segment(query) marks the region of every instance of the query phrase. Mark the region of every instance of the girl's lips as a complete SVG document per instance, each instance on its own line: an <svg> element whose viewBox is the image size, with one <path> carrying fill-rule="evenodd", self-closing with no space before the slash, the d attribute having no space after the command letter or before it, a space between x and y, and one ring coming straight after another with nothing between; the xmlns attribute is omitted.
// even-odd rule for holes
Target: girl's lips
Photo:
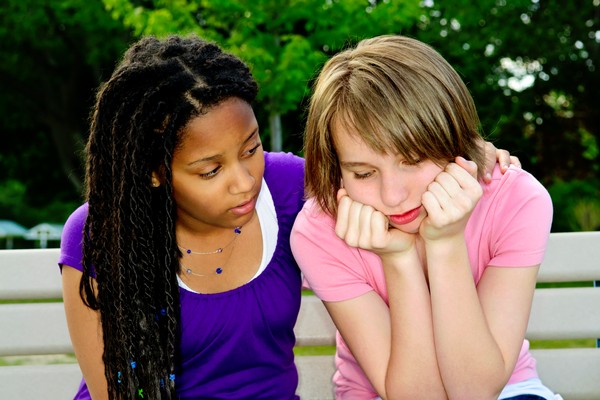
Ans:
<svg viewBox="0 0 600 400"><path fill-rule="evenodd" d="M423 206L419 206L419 207L401 214L395 215L389 215L388 217L394 225L404 225L410 223L416 219L420 214L422 207Z"/></svg>
<svg viewBox="0 0 600 400"><path fill-rule="evenodd" d="M232 213L239 216L245 215L251 212L255 209L256 202L256 198L253 198L247 202L233 208L231 210Z"/></svg>

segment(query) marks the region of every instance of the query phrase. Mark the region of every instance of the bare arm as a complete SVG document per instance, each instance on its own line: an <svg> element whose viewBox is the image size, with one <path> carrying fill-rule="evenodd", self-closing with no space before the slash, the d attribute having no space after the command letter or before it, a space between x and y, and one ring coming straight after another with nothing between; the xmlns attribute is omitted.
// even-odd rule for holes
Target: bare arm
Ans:
<svg viewBox="0 0 600 400"><path fill-rule="evenodd" d="M456 163L449 164L430 186L423 196L423 203L429 214L421 225L420 232L425 242L431 297L435 345L439 368L449 399L471 398L484 399L495 399L512 374L523 340L530 310L538 266L515 268L487 268L476 289L471 270L464 233L465 224L481 194L481 186L475 181L476 169L473 163L458 159Z"/></svg>
<svg viewBox="0 0 600 400"><path fill-rule="evenodd" d="M62 277L63 295L65 310L69 332L77 360L81 369L89 391L93 400L108 400L107 389L107 384L104 373L104 365L102 360L103 348L101 325L98 312L90 309L83 303L79 293L79 283L82 276L81 272L71 267L65 265L62 269Z"/></svg>
<svg viewBox="0 0 600 400"><path fill-rule="evenodd" d="M496 399L499 393L506 384L514 369L525 334L531 306L538 266L514 268L500 268L488 267L476 289L473 281L467 256L459 255L455 247L449 252L440 251L436 256L433 251L428 250L429 273L434 331L437 358L445 388L451 399L473 398L484 399Z"/></svg>
<svg viewBox="0 0 600 400"><path fill-rule="evenodd" d="M382 398L445 399L446 396L438 369L434 346L430 299L424 271L416 249L415 235L388 229L387 217L372 208L351 200L342 188L340 192L336 229L336 234L349 245L373 251L381 256L389 295L389 308L378 294L371 292L352 300L325 304L339 331L371 383Z"/></svg>
<svg viewBox="0 0 600 400"><path fill-rule="evenodd" d="M423 277L422 271L413 271L415 280L410 279L410 274L386 274L386 278L395 281L387 286L395 289L390 294L390 309L378 294L372 291L354 299L340 302L326 302L325 304L337 328L367 377L380 397L387 399L405 398L416 399L447 399L438 370L434 348L429 297ZM401 286L396 284L405 281Z"/></svg>

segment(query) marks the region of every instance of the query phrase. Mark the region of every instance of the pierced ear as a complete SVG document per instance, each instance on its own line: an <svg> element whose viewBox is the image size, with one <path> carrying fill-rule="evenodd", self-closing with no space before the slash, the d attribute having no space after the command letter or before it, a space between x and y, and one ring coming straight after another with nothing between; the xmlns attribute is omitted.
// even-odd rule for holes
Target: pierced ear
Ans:
<svg viewBox="0 0 600 400"><path fill-rule="evenodd" d="M152 172L151 181L151 186L155 188L160 186L160 181L156 172Z"/></svg>

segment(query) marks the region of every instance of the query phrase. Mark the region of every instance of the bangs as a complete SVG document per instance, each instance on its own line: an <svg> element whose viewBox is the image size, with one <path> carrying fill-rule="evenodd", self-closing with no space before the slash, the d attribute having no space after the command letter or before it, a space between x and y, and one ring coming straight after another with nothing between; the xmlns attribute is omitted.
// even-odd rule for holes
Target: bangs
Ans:
<svg viewBox="0 0 600 400"><path fill-rule="evenodd" d="M415 162L422 159L431 158L435 152L433 144L434 140L423 140L422 133L432 131L416 112L410 109L405 98L397 91L391 96L379 90L378 85L353 85L356 81L364 83L364 78L352 79L357 71L353 71L353 75L344 90L337 99L331 122L330 129L335 138L334 127L342 128L346 133L363 141L371 149L380 154L400 155L409 162Z"/></svg>

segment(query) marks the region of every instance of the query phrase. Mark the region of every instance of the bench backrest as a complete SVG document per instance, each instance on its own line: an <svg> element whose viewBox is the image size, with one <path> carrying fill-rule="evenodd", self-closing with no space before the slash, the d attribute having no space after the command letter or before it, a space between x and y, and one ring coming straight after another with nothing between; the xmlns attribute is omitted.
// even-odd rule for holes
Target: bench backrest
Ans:
<svg viewBox="0 0 600 400"><path fill-rule="evenodd" d="M30 250L0 250L0 357L10 356L72 353L63 310L60 275L56 264L58 249ZM527 336L530 340L591 339L600 338L600 291L589 282L600 281L600 232L576 232L572 233L551 233L547 253L538 278L538 282L587 282L586 287L557 287L536 289ZM533 350L542 380L567 400L600 399L600 348L569 348L559 344L557 349ZM0 398L36 399L41 398L52 400L72 396L81 376L76 364L66 365L44 365L0 367ZM301 311L296 326L297 348L335 345L335 329L324 307L315 296L303 296ZM302 355L296 358L300 376L299 393L303 399L333 399L331 377L334 370L333 357ZM50 302L24 302L32 299L44 299Z"/></svg>

